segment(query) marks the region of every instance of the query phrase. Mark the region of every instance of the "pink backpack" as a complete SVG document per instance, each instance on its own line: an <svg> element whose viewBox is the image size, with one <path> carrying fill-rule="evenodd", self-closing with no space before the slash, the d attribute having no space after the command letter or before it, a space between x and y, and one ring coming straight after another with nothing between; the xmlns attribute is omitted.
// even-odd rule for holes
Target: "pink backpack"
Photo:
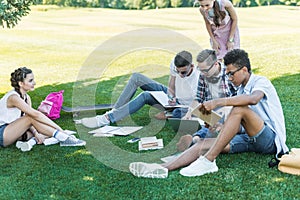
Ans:
<svg viewBox="0 0 300 200"><path fill-rule="evenodd" d="M58 92L53 92L46 96L45 100L43 100L38 108L39 111L43 113L48 117L53 120L60 118L60 112L62 107L63 101L63 96L64 90L62 90Z"/></svg>

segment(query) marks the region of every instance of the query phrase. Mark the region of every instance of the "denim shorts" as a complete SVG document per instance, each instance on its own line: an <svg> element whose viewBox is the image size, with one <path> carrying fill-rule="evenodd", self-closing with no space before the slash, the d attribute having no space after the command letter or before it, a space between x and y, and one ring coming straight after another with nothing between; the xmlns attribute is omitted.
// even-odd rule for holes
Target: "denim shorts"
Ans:
<svg viewBox="0 0 300 200"><path fill-rule="evenodd" d="M256 135L252 137L250 137L245 133L236 135L230 142L230 149L229 153L230 153L253 152L265 154L271 154L276 153L275 137L275 133L265 124L261 131Z"/></svg>
<svg viewBox="0 0 300 200"><path fill-rule="evenodd" d="M3 124L5 125L1 125L0 128L0 146L4 147L3 146L3 138L4 130L7 126L9 124Z"/></svg>

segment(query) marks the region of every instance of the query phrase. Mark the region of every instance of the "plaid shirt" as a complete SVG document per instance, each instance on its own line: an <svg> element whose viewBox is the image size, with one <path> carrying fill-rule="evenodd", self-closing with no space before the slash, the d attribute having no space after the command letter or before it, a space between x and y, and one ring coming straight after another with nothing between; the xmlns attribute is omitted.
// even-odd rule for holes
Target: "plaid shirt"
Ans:
<svg viewBox="0 0 300 200"><path fill-rule="evenodd" d="M221 67L221 72L220 77L221 75L221 81L219 85L219 98L234 96L235 96L237 92L237 88L226 78L226 73L225 71L226 69L224 64L220 63ZM213 84L208 82L205 77L202 73L200 73L199 78L198 84L197 93L195 100L196 100L200 103L202 103L209 100L212 100L212 95L209 89L209 84Z"/></svg>

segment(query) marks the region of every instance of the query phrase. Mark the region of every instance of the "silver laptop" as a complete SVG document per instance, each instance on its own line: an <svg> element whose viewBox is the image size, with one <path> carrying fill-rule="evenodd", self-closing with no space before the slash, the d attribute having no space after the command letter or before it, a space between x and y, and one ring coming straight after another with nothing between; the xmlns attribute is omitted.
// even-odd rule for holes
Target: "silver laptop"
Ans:
<svg viewBox="0 0 300 200"><path fill-rule="evenodd" d="M201 125L199 121L197 120L185 120L177 118L168 118L168 121L171 126L176 133L179 132L187 134L192 134L196 132L201 129Z"/></svg>

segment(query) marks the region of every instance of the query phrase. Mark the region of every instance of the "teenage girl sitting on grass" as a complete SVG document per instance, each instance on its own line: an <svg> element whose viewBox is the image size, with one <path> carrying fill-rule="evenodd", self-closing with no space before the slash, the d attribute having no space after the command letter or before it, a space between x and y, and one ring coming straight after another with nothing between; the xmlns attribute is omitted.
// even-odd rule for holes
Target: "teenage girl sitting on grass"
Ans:
<svg viewBox="0 0 300 200"><path fill-rule="evenodd" d="M21 139L27 140L31 138L30 142L19 143L18 147L22 150L30 150L33 145L37 143L42 143L44 139L44 135L54 137L66 146L82 146L86 144L86 142L78 139L65 133L59 126L42 113L36 110L31 107L31 101L30 96L26 93L29 91L33 91L35 84L34 76L31 69L24 67L15 70L11 75L11 86L14 88L3 96L0 101L0 146L6 147Z"/></svg>

